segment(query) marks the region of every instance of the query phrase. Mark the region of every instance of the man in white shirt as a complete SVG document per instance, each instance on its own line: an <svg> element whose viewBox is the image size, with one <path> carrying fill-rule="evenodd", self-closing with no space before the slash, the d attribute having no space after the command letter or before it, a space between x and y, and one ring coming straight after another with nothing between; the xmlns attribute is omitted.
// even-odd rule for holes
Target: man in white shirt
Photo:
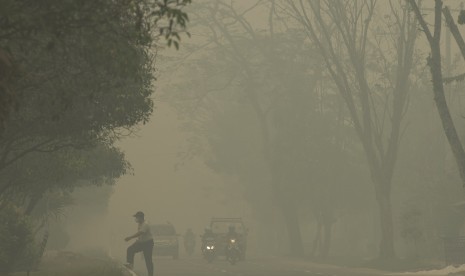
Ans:
<svg viewBox="0 0 465 276"><path fill-rule="evenodd" d="M132 269L133 267L135 254L139 252L143 252L148 273L148 276L153 276L153 268L152 253L154 244L152 235L150 230L150 226L145 222L145 217L143 212L139 211L134 216L137 223L138 227L137 233L131 236L125 238L125 241L129 241L137 237L137 241L127 248L127 262L126 266Z"/></svg>

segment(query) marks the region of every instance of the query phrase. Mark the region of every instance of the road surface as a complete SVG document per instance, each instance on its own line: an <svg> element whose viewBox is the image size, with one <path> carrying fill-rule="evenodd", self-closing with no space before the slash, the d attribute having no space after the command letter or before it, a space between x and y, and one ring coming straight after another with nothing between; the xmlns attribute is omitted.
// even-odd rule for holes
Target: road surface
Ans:
<svg viewBox="0 0 465 276"><path fill-rule="evenodd" d="M167 258L157 258L154 262L156 276L366 276L371 275L376 276L383 275L373 271L354 271L354 270L316 265L312 265L303 261L295 261L277 258L252 258L243 262L239 262L235 265L231 265L222 258L217 260L210 264L199 257L185 258L178 260L174 260ZM141 259L135 269L139 276L147 275L143 268L143 262Z"/></svg>

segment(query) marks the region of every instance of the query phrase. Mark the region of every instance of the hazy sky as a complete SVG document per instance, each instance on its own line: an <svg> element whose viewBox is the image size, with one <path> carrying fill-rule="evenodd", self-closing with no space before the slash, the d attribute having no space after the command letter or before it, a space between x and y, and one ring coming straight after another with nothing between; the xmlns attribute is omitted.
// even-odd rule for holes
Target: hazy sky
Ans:
<svg viewBox="0 0 465 276"><path fill-rule="evenodd" d="M166 104L157 103L157 108L150 123L141 127L138 137L126 139L120 143L134 169L134 175L128 175L119 180L109 204L109 211L107 222L102 231L110 227L113 234L112 246L122 250L125 245L123 238L135 231L136 227L132 215L139 210L146 212L146 219L153 223L162 223L169 221L174 224L180 234L184 234L188 227L192 227L197 235L204 229L212 216L227 216L236 217L241 216L247 218L248 209L244 202L235 200L240 197L239 192L231 194L231 189L224 185L222 179L199 161L193 160L175 172L175 166L178 161L177 155L185 143L186 135L179 130L179 124L174 113ZM230 200L229 196L235 199Z"/></svg>

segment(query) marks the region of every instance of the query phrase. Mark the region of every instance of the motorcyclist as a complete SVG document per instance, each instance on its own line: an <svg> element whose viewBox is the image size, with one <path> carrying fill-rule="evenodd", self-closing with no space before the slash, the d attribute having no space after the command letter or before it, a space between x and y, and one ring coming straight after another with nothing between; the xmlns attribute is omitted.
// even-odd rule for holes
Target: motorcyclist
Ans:
<svg viewBox="0 0 465 276"><path fill-rule="evenodd" d="M212 239L216 238L216 235L215 235L210 227L205 227L204 232L203 236L202 234L202 239L203 243L208 239Z"/></svg>
<svg viewBox="0 0 465 276"><path fill-rule="evenodd" d="M235 227L234 225L230 225L228 228L228 234L227 232L226 237L228 241L232 239L236 239L234 240L239 241L238 238L239 240L239 234L236 232Z"/></svg>
<svg viewBox="0 0 465 276"><path fill-rule="evenodd" d="M215 255L216 248L216 239L217 237L213 232L211 228L207 226L208 227L205 227L203 235L201 235L202 244L201 247L201 251L204 257L210 262L214 259Z"/></svg>
<svg viewBox="0 0 465 276"><path fill-rule="evenodd" d="M234 240L237 247L241 252L242 250L242 246L240 238L240 235L237 233L234 225L230 225L228 228L228 232L225 237L226 239L226 245L224 249L225 251L226 256L228 256L228 248L232 240Z"/></svg>
<svg viewBox="0 0 465 276"><path fill-rule="evenodd" d="M240 249L241 248L240 237L238 233L237 233L234 225L230 225L228 228L228 233L226 235L226 240L228 244L231 240L235 240Z"/></svg>

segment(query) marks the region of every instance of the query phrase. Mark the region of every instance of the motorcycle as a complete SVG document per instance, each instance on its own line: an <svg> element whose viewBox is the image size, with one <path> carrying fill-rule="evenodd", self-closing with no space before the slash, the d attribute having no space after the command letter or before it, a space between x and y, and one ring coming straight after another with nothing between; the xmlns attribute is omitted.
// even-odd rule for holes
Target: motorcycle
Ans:
<svg viewBox="0 0 465 276"><path fill-rule="evenodd" d="M233 266L240 258L241 254L238 242L235 238L230 238L232 239L229 239L226 252L226 258Z"/></svg>
<svg viewBox="0 0 465 276"><path fill-rule="evenodd" d="M208 239L204 242L202 250L204 258L210 263L215 259L216 255L216 243L214 239Z"/></svg>

